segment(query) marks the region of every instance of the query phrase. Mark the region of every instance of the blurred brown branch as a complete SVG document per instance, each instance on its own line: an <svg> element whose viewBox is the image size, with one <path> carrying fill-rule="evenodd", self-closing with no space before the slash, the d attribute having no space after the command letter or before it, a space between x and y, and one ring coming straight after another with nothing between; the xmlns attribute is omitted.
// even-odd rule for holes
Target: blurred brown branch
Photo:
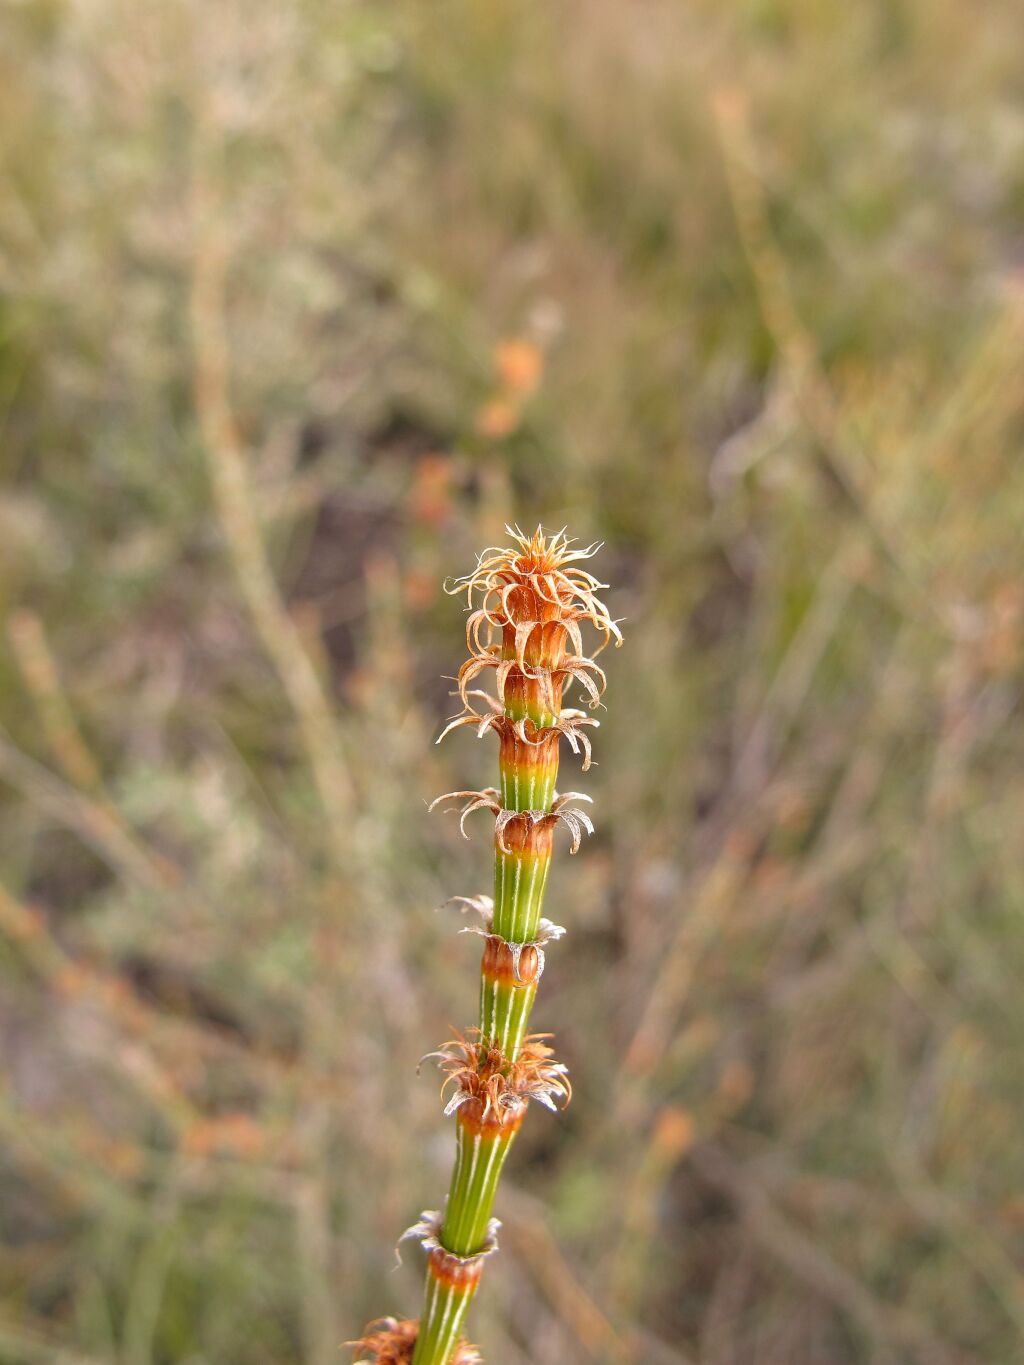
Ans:
<svg viewBox="0 0 1024 1365"><path fill-rule="evenodd" d="M246 603L295 713L336 851L345 846L340 837L352 816L353 796L330 701L300 633L284 606L268 558L252 493L246 453L229 398L229 366L225 295L228 260L228 233L216 171L216 133L201 121L201 144L197 150L193 200L194 244L191 286L191 311L195 402L223 532Z"/></svg>

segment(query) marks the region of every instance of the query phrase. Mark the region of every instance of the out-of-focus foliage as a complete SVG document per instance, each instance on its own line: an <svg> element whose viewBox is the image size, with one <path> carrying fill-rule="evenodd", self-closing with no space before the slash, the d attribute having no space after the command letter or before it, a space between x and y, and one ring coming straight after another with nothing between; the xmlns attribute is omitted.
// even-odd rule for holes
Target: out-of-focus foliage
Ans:
<svg viewBox="0 0 1024 1365"><path fill-rule="evenodd" d="M531 1115L501 1199L504 1251L475 1308L474 1333L492 1362L700 1362L704 1365L1007 1365L1024 1352L1024 1058L1021 685L1024 662L1024 292L1018 272L1024 223L1024 53L1016 4L738 0L391 0L19 0L0 15L0 583L5 645L0 664L0 1359L73 1365L328 1365L371 1315L418 1311L419 1263L392 1272L394 1236L443 1193L452 1140L418 1056L472 1016L475 949L444 898L486 890L486 830L469 846L423 803L441 790L489 782L494 750L462 736L434 749L461 647L459 609L440 589L511 516L597 538L628 646L614 655L593 780L599 833L573 865L560 858L547 911L571 932L551 953L537 1015L571 1065L577 1098L563 1122Z"/></svg>

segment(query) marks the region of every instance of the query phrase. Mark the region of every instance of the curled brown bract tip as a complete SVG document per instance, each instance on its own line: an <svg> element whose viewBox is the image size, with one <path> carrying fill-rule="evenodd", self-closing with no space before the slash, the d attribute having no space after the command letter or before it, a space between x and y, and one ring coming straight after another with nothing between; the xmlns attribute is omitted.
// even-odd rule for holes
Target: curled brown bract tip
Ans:
<svg viewBox="0 0 1024 1365"><path fill-rule="evenodd" d="M487 788L480 791L458 791L446 793L432 801L427 809L432 812L441 803L461 800L465 803L460 814L460 830L464 838L469 837L465 829L465 821L468 815L480 809L487 809L497 817L501 812L500 796L496 788Z"/></svg>
<svg viewBox="0 0 1024 1365"><path fill-rule="evenodd" d="M362 1337L346 1344L354 1349L357 1356L356 1365L411 1365L420 1325L418 1319L399 1319L392 1317L384 1317L368 1324ZM461 1338L449 1365L482 1365L482 1358L477 1348Z"/></svg>
<svg viewBox="0 0 1024 1365"><path fill-rule="evenodd" d="M360 1338L345 1344L353 1348L357 1365L406 1365L412 1360L420 1322L416 1319L399 1319L392 1317L383 1317L368 1324Z"/></svg>
<svg viewBox="0 0 1024 1365"><path fill-rule="evenodd" d="M487 714L480 714L467 699L467 710L449 720L438 738L437 744L454 730L467 726L474 727L477 737L482 737L491 729L506 741L514 738L531 747L538 748L549 742L554 734L564 735L573 753L582 758L582 771L588 771L592 761L592 741L585 729L599 727L600 721L577 709L567 708L562 710L550 726L538 726L528 718L513 720L505 713L497 699L484 692L475 690L466 695L482 697L488 708Z"/></svg>
<svg viewBox="0 0 1024 1365"><path fill-rule="evenodd" d="M406 1240L415 1239L428 1254L428 1264L441 1271L440 1279L459 1280L464 1284L469 1280L478 1280L482 1269L483 1261L498 1250L498 1232L501 1226L500 1220L492 1217L488 1221L482 1247L467 1256L448 1251L441 1241L444 1219L440 1210L424 1210L417 1221L404 1231L395 1248L396 1264L401 1265L400 1245Z"/></svg>
<svg viewBox="0 0 1024 1365"><path fill-rule="evenodd" d="M575 854L578 850L584 833L594 834L594 824L586 812L567 805L571 800L591 802L592 798L583 793L571 792L555 796L550 811L513 811L502 809L499 792L492 787L478 791L460 791L445 793L429 805L431 811L444 802L464 802L460 815L460 830L466 839L465 819L477 810L486 809L495 817L495 836L497 845L502 853L511 854L531 847L536 852L550 850L550 832L557 823L564 823L570 833L570 853Z"/></svg>

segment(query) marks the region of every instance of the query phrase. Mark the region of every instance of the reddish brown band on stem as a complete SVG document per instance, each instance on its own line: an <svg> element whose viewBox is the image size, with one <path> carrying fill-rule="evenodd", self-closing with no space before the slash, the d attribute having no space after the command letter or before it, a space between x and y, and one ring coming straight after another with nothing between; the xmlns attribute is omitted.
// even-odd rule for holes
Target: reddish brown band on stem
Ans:
<svg viewBox="0 0 1024 1365"><path fill-rule="evenodd" d="M471 1137L482 1136L489 1138L496 1138L500 1135L513 1136L521 1126L526 1110L526 1105L509 1108L492 1104L484 1115L485 1102L481 1099L471 1099L461 1106L458 1112L458 1122Z"/></svg>
<svg viewBox="0 0 1024 1365"><path fill-rule="evenodd" d="M565 626L559 620L547 619L533 629L526 640L522 657L531 669L542 667L557 669L566 655L567 633ZM516 657L516 626L538 618L541 614L556 613L560 610L551 603L542 603L538 598L526 609L527 613L519 621L514 618L502 627L502 646L505 657Z"/></svg>
<svg viewBox="0 0 1024 1365"><path fill-rule="evenodd" d="M443 1287L469 1293L477 1287L483 1270L483 1255L464 1259L435 1247L429 1254L428 1263L428 1274Z"/></svg>
<svg viewBox="0 0 1024 1365"><path fill-rule="evenodd" d="M503 601L503 612L506 620L515 624L522 624L532 621L538 621L546 623L556 623L565 615L566 607L549 597L540 593L526 583L521 583L511 587L517 575L515 570L505 570L511 589ZM530 572L524 562L523 571Z"/></svg>
<svg viewBox="0 0 1024 1365"><path fill-rule="evenodd" d="M554 828L556 821L554 817L541 821L534 822L526 815L514 816L505 823L502 830L500 844L496 835L496 842L499 852L504 853L531 855L538 858L550 858L553 847Z"/></svg>
<svg viewBox="0 0 1024 1365"><path fill-rule="evenodd" d="M540 767L558 765L560 734L556 731L548 732L538 741L525 742L516 735L512 726L502 726L499 745L499 761L509 763L514 761ZM526 722L527 733L536 736L537 730L531 721Z"/></svg>
<svg viewBox="0 0 1024 1365"><path fill-rule="evenodd" d="M540 958L537 948L530 944L523 947L519 957L519 970L516 976L513 946L497 935L492 935L487 938L481 965L481 974L487 981L497 984L525 987L534 984L539 977Z"/></svg>
<svg viewBox="0 0 1024 1365"><path fill-rule="evenodd" d="M533 776L542 779L547 776L554 778L558 771L560 734L555 730L547 734L540 740L525 741L516 734L512 726L502 727L499 744L499 763L504 770L517 770L521 781L527 781ZM531 721L526 734L537 733Z"/></svg>

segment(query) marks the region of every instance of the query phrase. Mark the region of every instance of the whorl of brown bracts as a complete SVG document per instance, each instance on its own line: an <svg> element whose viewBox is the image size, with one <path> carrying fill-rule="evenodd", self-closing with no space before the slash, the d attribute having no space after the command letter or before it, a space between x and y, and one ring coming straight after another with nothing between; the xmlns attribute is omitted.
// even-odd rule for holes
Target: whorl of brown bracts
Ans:
<svg viewBox="0 0 1024 1365"><path fill-rule="evenodd" d="M524 677L534 680L540 688L543 700L553 712L559 710L562 693L566 683L571 680L578 681L588 695L590 709L600 706L600 698L606 686L606 677L603 670L591 659L578 655L570 656L551 650L545 663L538 662L536 667L524 660L516 640L516 653L510 655L504 643L488 643L480 646L460 668L456 681L460 697L467 706L471 683L489 669L495 669L495 689L504 702L509 702L508 687L516 669Z"/></svg>
<svg viewBox="0 0 1024 1365"><path fill-rule="evenodd" d="M584 654L580 623L588 622L601 634L596 653L612 640L623 642L618 626L597 594L607 586L575 564L593 555L601 547L598 543L577 550L562 531L547 537L540 527L529 538L517 528L505 527L515 544L510 547L490 547L481 554L474 571L445 586L450 593L466 593L470 613L467 623L467 646L471 656L458 675L459 693L470 710L467 694L470 684L485 670L495 668L497 695L506 701L506 684L514 669L527 678L540 679L549 708L557 712L564 684L575 678L589 695L591 707L598 705L605 683L603 671ZM480 594L479 605L474 609L474 593Z"/></svg>
<svg viewBox="0 0 1024 1365"><path fill-rule="evenodd" d="M385 1317L370 1323L361 1338L346 1344L354 1348L358 1358L355 1365L410 1365L419 1331L419 1321L415 1319L397 1319L393 1317ZM477 1348L461 1338L452 1356L450 1365L482 1365L482 1358Z"/></svg>
<svg viewBox="0 0 1024 1365"><path fill-rule="evenodd" d="M495 817L495 834L498 847L507 854L522 850L530 841L535 829L542 835L553 829L560 821L569 829L571 840L570 851L573 855L578 851L584 830L587 834L594 834L594 825L587 813L567 804L572 801L592 802L592 798L585 793L571 792L555 795L550 811L509 811L502 808L500 794L496 788L487 788L479 791L468 790L445 793L434 800L429 807L430 811L443 802L455 800L465 802L460 815L460 830L466 839L465 821L469 814L481 809L488 809Z"/></svg>
<svg viewBox="0 0 1024 1365"><path fill-rule="evenodd" d="M510 942L493 933L494 902L490 896L481 894L473 897L458 896L450 898L447 904L458 905L463 913L467 910L475 911L481 918L483 924L464 927L460 932L481 936L488 941L481 970L486 975L490 954L494 966L507 959L515 985L524 986L536 983L543 973L545 962L544 945L565 936L565 928L545 918L539 919L534 939L524 942Z"/></svg>
<svg viewBox="0 0 1024 1365"><path fill-rule="evenodd" d="M450 719L436 742L440 743L450 732L463 726L473 726L479 738L489 730L494 730L503 740L516 739L529 746L540 747L551 740L551 735L564 735L573 753L583 757L582 770L587 772L592 760L592 742L585 729L599 727L599 720L578 709L565 708L561 710L556 721L550 726L537 727L528 717L513 722L496 698L479 689L466 690L463 699L468 710ZM487 710L482 715L469 698L479 698Z"/></svg>
<svg viewBox="0 0 1024 1365"><path fill-rule="evenodd" d="M458 1032L438 1050L425 1056L437 1058L445 1076L441 1095L452 1089L444 1110L447 1116L461 1110L466 1118L480 1124L491 1123L498 1127L519 1119L530 1099L535 1099L556 1112L556 1100L568 1105L573 1093L565 1065L552 1060L554 1051L543 1042L550 1034L528 1034L515 1061L511 1062L500 1049L488 1046L481 1040L479 1028L472 1028L464 1034Z"/></svg>
<svg viewBox="0 0 1024 1365"><path fill-rule="evenodd" d="M486 943L481 969L482 977L501 980L503 975L510 977L513 984L522 987L536 985L543 974L546 959L543 945L562 937L565 932L563 927L543 918L539 922L534 939L526 942L511 942L483 927L470 925L459 932L482 936Z"/></svg>
<svg viewBox="0 0 1024 1365"><path fill-rule="evenodd" d="M596 595L608 586L575 565L593 556L601 547L600 543L573 550L574 541L563 530L547 537L540 526L529 538L517 526L504 528L515 544L510 547L489 547L480 554L475 569L445 587L451 594L465 593L472 608L474 593L481 593L480 606L467 623L471 650L476 631L485 627L552 622L572 626L585 619L602 632L604 646L613 638L621 643L621 634L603 602ZM570 638L578 638L578 631L570 631ZM531 617L528 608L536 608Z"/></svg>

